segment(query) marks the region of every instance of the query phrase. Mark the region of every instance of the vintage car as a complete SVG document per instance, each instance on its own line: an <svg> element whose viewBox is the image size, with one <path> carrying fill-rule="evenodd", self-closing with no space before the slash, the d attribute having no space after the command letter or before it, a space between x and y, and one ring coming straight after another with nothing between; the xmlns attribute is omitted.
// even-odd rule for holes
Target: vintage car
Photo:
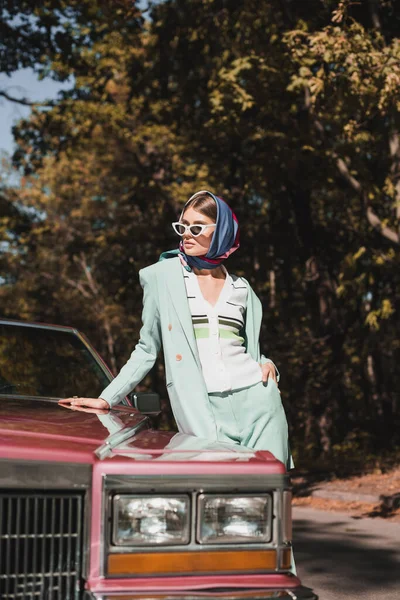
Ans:
<svg viewBox="0 0 400 600"><path fill-rule="evenodd" d="M239 446L213 443L178 433L154 430L151 413L157 412L154 395L132 395L114 410L72 410L58 404L58 400L75 395L96 397L112 379L112 374L85 336L74 328L2 319L0 325L0 599L91 600L243 598L316 599L315 595L291 572L291 490L284 466L268 452L255 452Z"/></svg>

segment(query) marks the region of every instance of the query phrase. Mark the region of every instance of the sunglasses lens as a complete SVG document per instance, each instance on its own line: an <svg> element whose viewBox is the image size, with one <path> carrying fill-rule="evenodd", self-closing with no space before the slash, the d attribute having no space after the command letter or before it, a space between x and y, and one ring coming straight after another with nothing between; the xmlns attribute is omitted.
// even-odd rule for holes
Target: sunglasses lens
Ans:
<svg viewBox="0 0 400 600"><path fill-rule="evenodd" d="M190 231L193 236L199 236L202 231L202 226L198 225L194 225L190 226Z"/></svg>
<svg viewBox="0 0 400 600"><path fill-rule="evenodd" d="M174 229L175 230L177 234L182 235L185 233L185 226L182 224L178 223L174 223L173 225Z"/></svg>

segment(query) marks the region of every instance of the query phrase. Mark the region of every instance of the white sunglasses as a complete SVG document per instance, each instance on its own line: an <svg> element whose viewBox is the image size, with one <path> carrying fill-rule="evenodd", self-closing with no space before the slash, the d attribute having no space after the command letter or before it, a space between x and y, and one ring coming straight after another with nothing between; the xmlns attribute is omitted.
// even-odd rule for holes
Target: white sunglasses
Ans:
<svg viewBox="0 0 400 600"><path fill-rule="evenodd" d="M198 224L186 225L180 222L172 222L172 226L174 230L178 235L182 236L188 231L193 237L197 237L203 233L204 233L205 229L209 227L216 227L216 224Z"/></svg>

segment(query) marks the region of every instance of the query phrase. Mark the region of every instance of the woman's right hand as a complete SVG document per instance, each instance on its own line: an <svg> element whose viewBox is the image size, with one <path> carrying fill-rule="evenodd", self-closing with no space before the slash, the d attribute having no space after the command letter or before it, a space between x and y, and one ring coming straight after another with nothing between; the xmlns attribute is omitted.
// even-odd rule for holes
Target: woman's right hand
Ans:
<svg viewBox="0 0 400 600"><path fill-rule="evenodd" d="M60 399L58 403L64 405L69 404L73 407L85 406L86 407L100 409L110 409L110 406L105 399L99 398L72 397L67 398Z"/></svg>

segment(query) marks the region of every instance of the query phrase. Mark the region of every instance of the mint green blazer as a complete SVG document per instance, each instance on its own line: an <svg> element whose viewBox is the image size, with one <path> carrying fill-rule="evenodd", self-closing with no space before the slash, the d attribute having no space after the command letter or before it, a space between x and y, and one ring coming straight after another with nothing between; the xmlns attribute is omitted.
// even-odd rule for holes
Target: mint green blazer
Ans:
<svg viewBox="0 0 400 600"><path fill-rule="evenodd" d="M153 366L162 345L164 354L167 389L175 419L180 432L212 440L217 440L216 425L209 404L208 395L203 376L189 307L181 264L178 256L154 264L139 271L139 279L144 292L143 299L142 326L139 340L129 359L112 382L98 396L104 399L112 406L120 402L147 374ZM246 314L245 335L246 348L253 358L262 364L272 361L260 354L259 339L262 316L262 304L245 278L232 276L235 285L246 285L249 289Z"/></svg>

